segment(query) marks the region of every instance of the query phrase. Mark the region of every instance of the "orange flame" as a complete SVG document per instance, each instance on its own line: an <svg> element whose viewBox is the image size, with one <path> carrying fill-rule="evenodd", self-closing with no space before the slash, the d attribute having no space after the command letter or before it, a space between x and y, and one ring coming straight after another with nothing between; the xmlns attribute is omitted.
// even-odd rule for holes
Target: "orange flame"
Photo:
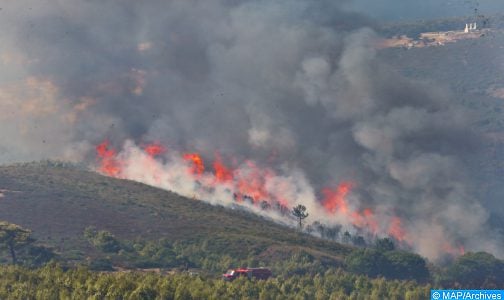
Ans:
<svg viewBox="0 0 504 300"><path fill-rule="evenodd" d="M195 153L187 153L183 155L183 159L187 161L192 163L192 167L190 168L190 172L195 175L201 175L203 174L205 169L204 165L203 160L199 154Z"/></svg>
<svg viewBox="0 0 504 300"><path fill-rule="evenodd" d="M324 197L322 203L328 212L334 214L340 214L348 217L348 218L353 225L359 228L366 229L374 234L378 233L379 226L372 209L368 208L361 211L350 209L346 198L356 184L346 181L338 185L335 191L325 187L322 191Z"/></svg>
<svg viewBox="0 0 504 300"><path fill-rule="evenodd" d="M152 144L147 144L144 148L145 154L146 152L149 156L154 157L163 154L165 151L166 153L166 148L160 144L158 143L154 143Z"/></svg>
<svg viewBox="0 0 504 300"><path fill-rule="evenodd" d="M216 179L217 182L229 182L233 180L233 172L229 169L223 164L222 159L219 153L215 153L215 160L213 164L214 170L214 175Z"/></svg>
<svg viewBox="0 0 504 300"><path fill-rule="evenodd" d="M237 173L238 181L236 186L238 194L238 200L243 200L242 198L245 196L251 197L254 203L258 203L260 201L267 201L271 198L266 188L266 182L267 178L273 176L273 171L266 169L267 170L262 170L256 166L256 164L251 161L246 161L247 167L248 167L246 171L237 170L236 173Z"/></svg>
<svg viewBox="0 0 504 300"><path fill-rule="evenodd" d="M336 212L340 213L347 214L349 210L346 200L346 197L352 189L353 185L351 182L342 182L335 191L328 188L323 188L322 192L324 196L324 199L322 203L325 208L331 213L336 213Z"/></svg>
<svg viewBox="0 0 504 300"><path fill-rule="evenodd" d="M389 235L393 237L397 240L400 241L404 241L405 239L406 233L402 226L402 222L400 218L396 216L395 216L393 217L392 217L390 225L388 231Z"/></svg>
<svg viewBox="0 0 504 300"><path fill-rule="evenodd" d="M99 171L104 174L109 176L116 177L121 173L121 167L119 162L116 158L116 152L114 148L110 148L108 139L104 141L96 147L97 154L100 161Z"/></svg>

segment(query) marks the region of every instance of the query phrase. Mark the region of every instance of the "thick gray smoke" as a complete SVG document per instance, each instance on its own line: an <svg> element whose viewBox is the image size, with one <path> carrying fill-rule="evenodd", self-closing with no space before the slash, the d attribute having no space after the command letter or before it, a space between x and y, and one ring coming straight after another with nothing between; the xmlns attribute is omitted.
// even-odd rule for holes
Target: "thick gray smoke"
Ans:
<svg viewBox="0 0 504 300"><path fill-rule="evenodd" d="M157 141L177 150L197 151L210 158L218 150L222 155L256 160L277 170L301 170L315 190L349 180L357 183L353 195L363 207L371 207L382 215L400 216L417 252L434 259L439 258L446 245L461 244L468 249L487 250L502 256L501 238L486 227L487 212L472 195L461 159L473 149L476 142L468 126L468 116L451 102L449 93L430 85L411 81L395 73L376 58L373 44L376 37L367 19L340 9L344 1L287 0L283 1L181 0L38 1L22 0L3 4L1 12L0 79L0 162L31 160L48 157L76 160L92 160L95 145L107 137L119 147L126 138L141 142Z"/></svg>

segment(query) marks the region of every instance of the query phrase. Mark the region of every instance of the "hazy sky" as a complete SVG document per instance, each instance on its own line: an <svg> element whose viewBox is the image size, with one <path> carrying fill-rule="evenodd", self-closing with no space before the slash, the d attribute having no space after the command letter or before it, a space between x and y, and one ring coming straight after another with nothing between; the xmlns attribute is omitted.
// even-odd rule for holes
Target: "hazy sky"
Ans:
<svg viewBox="0 0 504 300"><path fill-rule="evenodd" d="M470 16L476 14L492 14L504 12L504 0L425 0L421 1L415 0L354 0L348 1L347 8L353 10L365 13L375 18L385 20L429 19L434 18L458 16Z"/></svg>

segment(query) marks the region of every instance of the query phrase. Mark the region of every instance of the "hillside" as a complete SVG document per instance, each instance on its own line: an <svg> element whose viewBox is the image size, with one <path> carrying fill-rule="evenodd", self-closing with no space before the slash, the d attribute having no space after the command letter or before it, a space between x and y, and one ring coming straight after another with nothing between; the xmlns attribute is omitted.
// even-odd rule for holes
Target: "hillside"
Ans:
<svg viewBox="0 0 504 300"><path fill-rule="evenodd" d="M342 299L355 293L367 295L384 284L389 285L385 292L400 295L415 291L418 300L431 285L449 287L460 286L474 288L504 286L504 262L485 252L469 252L445 266L433 266L416 254L396 249L390 239L377 240L374 247L356 248L317 238L277 224L242 210L213 206L201 201L190 199L136 182L105 177L78 167L54 162L0 166L0 220L14 223L33 230L35 245L19 250L18 263L30 267L41 267L52 258L67 266L86 265L92 270L107 271L146 270L173 274L169 277L156 277L159 284L175 281L184 286L194 281L182 272L188 268L202 276L200 280L206 280L207 293L235 293L245 285L239 279L235 285L224 286L216 277L226 269L241 266L268 266L276 277L270 284L279 287L293 279L296 286L309 288L312 295L319 281L312 278L323 278L340 283L323 287L329 295L337 291ZM101 275L79 268L70 268L66 274L53 263L41 269L35 269L0 267L4 282L14 282L18 273L34 282L33 289L16 288L19 300L42 291L52 293L53 271L61 278L66 277L75 285L71 290L62 287L62 293L93 295L103 289L116 291L114 282L126 280L144 282L120 287L123 294L145 287L145 279L152 292L164 292L163 288L150 281L153 277L129 273L115 272L104 281L99 279ZM96 282L78 283L83 272L92 275ZM268 286L247 284L245 290L252 289L257 293ZM0 264L10 264L10 256L4 251ZM10 293L10 285L0 285L0 293ZM362 290L361 281L366 281L368 288ZM287 295L294 291L278 291ZM81 290L84 285L89 285L86 291ZM99 287L106 280L107 286Z"/></svg>
<svg viewBox="0 0 504 300"><path fill-rule="evenodd" d="M0 187L3 195L0 199L0 220L4 220L32 229L36 239L55 248L63 258L83 261L88 257L99 257L100 253L94 249L84 236L85 229L92 225L98 230L107 230L122 241L157 241L164 238L169 244L183 248L188 257L216 255L216 262L225 255L231 265L252 256L258 260L254 263L264 265L302 253L333 266L339 266L343 257L351 251L350 247L300 234L290 228L284 227L246 212L210 205L201 201L185 198L169 192L131 181L114 179L74 167L54 166L49 163L34 163L29 164L0 167ZM116 257L116 265L128 264L126 258ZM218 267L206 266L215 271Z"/></svg>

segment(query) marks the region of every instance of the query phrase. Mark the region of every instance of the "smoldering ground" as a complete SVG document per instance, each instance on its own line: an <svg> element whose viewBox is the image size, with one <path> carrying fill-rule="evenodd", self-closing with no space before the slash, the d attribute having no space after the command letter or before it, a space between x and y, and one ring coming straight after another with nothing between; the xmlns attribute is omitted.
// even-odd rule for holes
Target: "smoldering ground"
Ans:
<svg viewBox="0 0 504 300"><path fill-rule="evenodd" d="M6 162L54 158L94 162L94 147L106 138L119 148L125 140L134 140L139 144L152 141L160 142L177 151L196 151L208 159L217 151L224 157L253 160L270 167L283 177L292 179L288 194L311 208L320 198L320 189L347 180L357 183L351 197L355 208L371 207L377 214L378 223L387 222L394 216L399 216L415 250L432 259L440 258L448 245L459 244L470 250L486 250L502 256L501 236L487 226L488 211L471 194L471 182L461 162L465 155L473 155L477 141L469 127L470 115L454 104L448 91L402 77L377 58L373 45L376 37L369 19L340 9L346 1L236 1L226 0L118 1L32 1L26 0L4 4L0 13L2 69L0 76L1 133L0 160ZM125 153L131 153L132 144L128 143ZM328 223L341 221L325 216ZM310 216L317 221L318 212Z"/></svg>

